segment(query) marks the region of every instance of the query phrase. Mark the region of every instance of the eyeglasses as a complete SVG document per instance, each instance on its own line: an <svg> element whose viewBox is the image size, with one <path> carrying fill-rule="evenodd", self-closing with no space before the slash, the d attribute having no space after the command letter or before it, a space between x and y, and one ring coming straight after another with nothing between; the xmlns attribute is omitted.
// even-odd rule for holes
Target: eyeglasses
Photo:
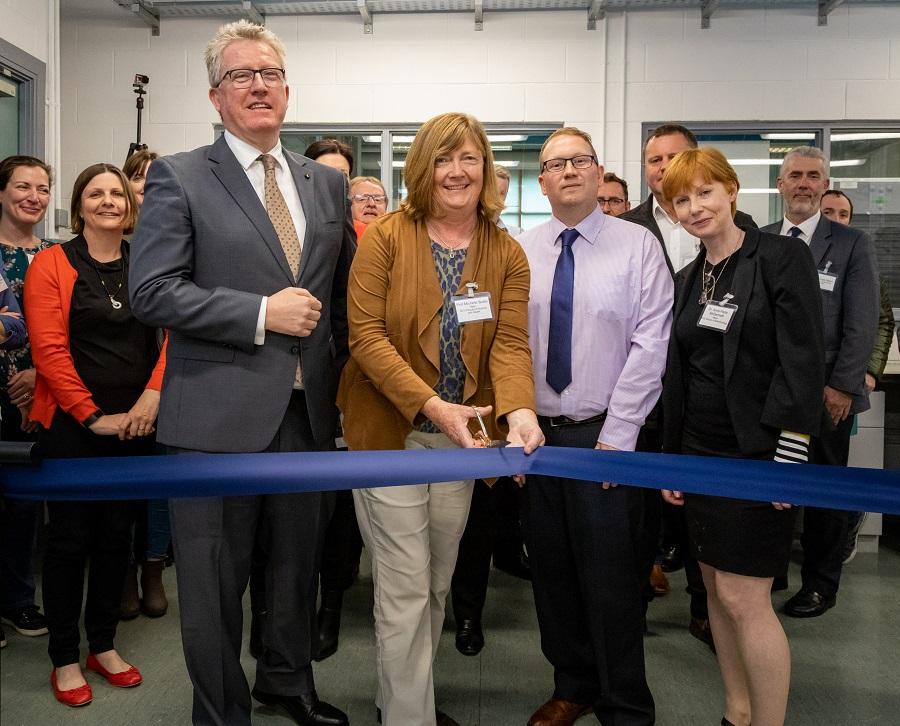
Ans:
<svg viewBox="0 0 900 726"><path fill-rule="evenodd" d="M385 203L387 199L386 195L366 194L355 194L350 196L351 202L359 203L363 203L370 199L375 204Z"/></svg>
<svg viewBox="0 0 900 726"><path fill-rule="evenodd" d="M543 162L542 167L543 172L559 173L564 171L568 162L571 162L574 169L585 169L590 167L596 160L593 155L578 155L578 156L567 158L559 158L549 159Z"/></svg>
<svg viewBox="0 0 900 726"><path fill-rule="evenodd" d="M234 87L240 89L249 88L253 83L256 74L259 74L264 84L268 87L277 87L284 84L285 80L285 70L282 68L268 68L258 69L241 68L228 71L224 74L217 87L226 79L229 79Z"/></svg>
<svg viewBox="0 0 900 726"><path fill-rule="evenodd" d="M618 197L601 197L603 196L597 198L598 203L601 205L619 206L625 203L626 200Z"/></svg>

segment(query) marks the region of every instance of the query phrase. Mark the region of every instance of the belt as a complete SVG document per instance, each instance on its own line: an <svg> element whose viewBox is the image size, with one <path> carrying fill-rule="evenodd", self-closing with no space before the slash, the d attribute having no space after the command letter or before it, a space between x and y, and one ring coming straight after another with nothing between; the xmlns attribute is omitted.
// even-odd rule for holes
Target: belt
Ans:
<svg viewBox="0 0 900 726"><path fill-rule="evenodd" d="M603 422L606 417L606 412L586 419L578 420L573 419L566 416L560 416L550 417L538 415L538 421L540 425L553 427L574 426L594 424Z"/></svg>

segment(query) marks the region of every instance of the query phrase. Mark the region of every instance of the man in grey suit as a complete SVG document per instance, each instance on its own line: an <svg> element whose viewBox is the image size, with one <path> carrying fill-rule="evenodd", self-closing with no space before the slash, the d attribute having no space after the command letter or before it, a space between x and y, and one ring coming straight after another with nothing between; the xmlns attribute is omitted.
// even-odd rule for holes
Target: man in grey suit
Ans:
<svg viewBox="0 0 900 726"><path fill-rule="evenodd" d="M226 132L212 145L154 161L147 181L140 225L132 244L130 284L133 311L139 319L169 331L168 357L158 422L158 440L173 452L273 452L333 450L337 416L334 400L340 369L347 352L346 283L355 244L345 175L281 148L279 136L289 96L284 73L284 46L271 31L243 20L221 27L206 49L210 99L220 115ZM247 585L255 539L268 555L264 650L257 662L254 699L283 707L298 724L324 726L347 724L345 714L317 698L310 663L321 534L333 507L333 494L314 493L174 499L171 506L185 657L194 689L193 724L224 726L250 725L251 693L241 667L242 597Z"/></svg>
<svg viewBox="0 0 900 726"><path fill-rule="evenodd" d="M852 416L870 408L864 379L878 324L879 298L875 258L870 240L865 232L830 221L820 213L820 201L829 184L827 159L820 149L805 146L792 149L785 155L777 182L784 201L785 216L783 220L764 227L763 231L802 238L809 246L818 269L824 317L826 384L823 394L824 405L820 435L811 440L809 458L811 463L847 466ZM784 613L796 617L813 617L821 615L835 605L848 526L848 512L807 506L804 511L802 589L785 603Z"/></svg>

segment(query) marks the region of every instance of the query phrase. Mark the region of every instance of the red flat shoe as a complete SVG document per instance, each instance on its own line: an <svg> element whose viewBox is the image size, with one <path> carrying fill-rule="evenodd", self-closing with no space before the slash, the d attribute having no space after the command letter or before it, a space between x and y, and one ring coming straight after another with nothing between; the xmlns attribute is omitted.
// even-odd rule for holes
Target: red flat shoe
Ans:
<svg viewBox="0 0 900 726"><path fill-rule="evenodd" d="M93 654L87 657L86 666L87 670L93 671L105 678L110 685L123 688L128 688L136 686L142 683L142 676L139 670L135 666L130 666L127 670L116 673L112 673L106 670L99 662Z"/></svg>
<svg viewBox="0 0 900 726"><path fill-rule="evenodd" d="M56 670L55 668L51 674L50 682L56 699L60 702L71 707L80 707L90 704L92 700L92 690L89 684L85 684L76 688L67 690L60 690L57 683Z"/></svg>

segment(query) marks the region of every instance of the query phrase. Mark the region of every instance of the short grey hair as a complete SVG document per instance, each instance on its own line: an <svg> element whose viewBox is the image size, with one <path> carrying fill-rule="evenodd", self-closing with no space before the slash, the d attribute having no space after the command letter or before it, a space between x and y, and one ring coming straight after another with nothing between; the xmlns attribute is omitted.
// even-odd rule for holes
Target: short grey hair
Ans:
<svg viewBox="0 0 900 726"><path fill-rule="evenodd" d="M799 146L793 148L787 152L782 161L779 173L779 177L785 176L787 166L790 160L797 157L810 158L821 161L825 175L828 176L829 161L827 157L821 149L811 146Z"/></svg>
<svg viewBox="0 0 900 726"><path fill-rule="evenodd" d="M204 55L210 87L216 87L220 84L224 72L222 68L222 56L226 48L233 42L243 40L258 41L269 45L279 58L279 63L283 68L286 50L282 42L275 33L263 26L243 19L221 26L205 48Z"/></svg>

